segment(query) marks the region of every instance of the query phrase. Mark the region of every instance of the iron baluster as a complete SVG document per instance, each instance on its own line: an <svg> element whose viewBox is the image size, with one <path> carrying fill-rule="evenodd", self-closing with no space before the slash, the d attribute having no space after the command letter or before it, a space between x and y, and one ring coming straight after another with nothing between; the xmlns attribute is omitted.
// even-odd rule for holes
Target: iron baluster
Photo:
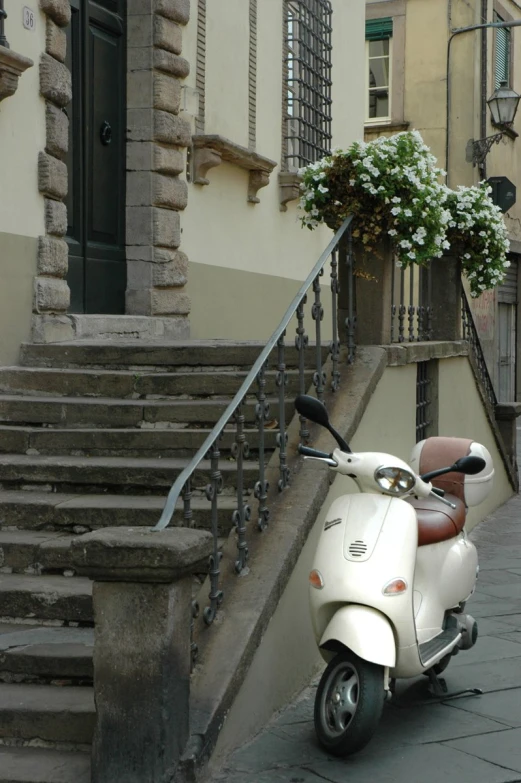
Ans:
<svg viewBox="0 0 521 783"><path fill-rule="evenodd" d="M191 507L191 500L192 496L191 485L191 479L189 478L184 486L182 494L184 507L183 512L184 526L189 528L193 528L193 513Z"/></svg>
<svg viewBox="0 0 521 783"><path fill-rule="evenodd" d="M266 401L265 390L266 382L265 378L266 362L262 367L257 377L258 390L257 394L256 415L256 420L258 428L259 444L259 480L255 483L254 495L258 502L258 518L257 525L259 530L262 531L267 527L269 520L269 510L266 504L267 496L269 485L265 477L265 423L269 414L269 402Z"/></svg>
<svg viewBox="0 0 521 783"><path fill-rule="evenodd" d="M306 393L305 376L305 350L308 344L308 337L305 332L304 321L304 306L307 301L307 295L304 295L297 308L297 317L298 325L296 330L295 345L297 349L299 358L299 392L301 395ZM304 416L299 416L301 426L299 431L301 443L307 443L309 439L310 435L306 425L307 421Z"/></svg>
<svg viewBox="0 0 521 783"><path fill-rule="evenodd" d="M400 274L400 296L399 315L398 319L399 323L399 333L398 342L400 343L404 342L404 336L405 320L406 308L404 303L405 293L405 270L401 267Z"/></svg>
<svg viewBox="0 0 521 783"><path fill-rule="evenodd" d="M286 332L284 331L277 342L278 350L278 368L276 378L276 384L279 390L279 432L277 435L277 444L279 448L279 473L278 488L281 492L289 483L289 469L286 463L287 457L286 451L288 436L286 431L285 416L285 390L287 383L287 377L285 359L285 344L284 339Z"/></svg>
<svg viewBox="0 0 521 783"><path fill-rule="evenodd" d="M326 382L326 375L322 368L321 324L324 315L324 311L320 297L321 292L320 277L323 273L322 269L313 282L313 289L315 296L315 300L312 307L312 317L316 325L316 368L313 377L313 383L316 389L318 399L323 402L324 389Z"/></svg>
<svg viewBox="0 0 521 783"><path fill-rule="evenodd" d="M10 49L10 46L5 35L5 20L8 15L4 8L4 0L0 0L0 46Z"/></svg>
<svg viewBox="0 0 521 783"><path fill-rule="evenodd" d="M331 387L333 392L338 391L340 384L339 360L340 352L340 344L338 336L338 300L339 288L338 265L338 251L336 247L331 256L331 280L332 302L332 338L330 351L332 362L332 380Z"/></svg>
<svg viewBox="0 0 521 783"><path fill-rule="evenodd" d="M352 237L351 229L349 228L347 239L347 244L342 240L342 246L345 252L345 260L347 268L348 294L348 316L346 320L347 333L348 365L354 362L356 350L355 337L356 322L355 307L355 294L354 261Z"/></svg>
<svg viewBox="0 0 521 783"><path fill-rule="evenodd" d="M232 455L235 457L237 465L237 509L233 512L232 520L237 532L237 542L238 556L234 566L237 573L241 573L245 569L248 556L248 549L246 541L246 523L250 518L251 511L249 506L244 503L244 459L248 457L249 453L249 447L244 432L244 425L245 419L243 411L243 401L238 406L234 415L236 423L236 434L235 441L232 447Z"/></svg>
<svg viewBox="0 0 521 783"><path fill-rule="evenodd" d="M391 308L391 321L390 338L392 344L394 342L395 322L396 311L395 296L395 273L396 265L395 261L394 254L392 259L391 282L392 301Z"/></svg>
<svg viewBox="0 0 521 783"><path fill-rule="evenodd" d="M415 338L414 333L414 318L416 310L414 303L414 268L412 264L409 268L409 296L408 319L409 324L408 329L408 333L409 341L413 342Z"/></svg>
<svg viewBox="0 0 521 783"><path fill-rule="evenodd" d="M210 594L209 592L210 605L205 608L203 614L205 622L208 626L214 621L217 611L223 599L223 593L219 588L220 562L222 555L218 547L218 496L222 491L223 481L219 466L219 436L214 442L210 451L211 467L210 482L205 489L205 495L212 505L211 510L211 530L213 538L213 552L209 559Z"/></svg>
<svg viewBox="0 0 521 783"><path fill-rule="evenodd" d="M494 387L490 375L472 313L465 293L462 289L462 316L463 336L468 342L475 367L489 403L494 409L497 404L497 399Z"/></svg>
<svg viewBox="0 0 521 783"><path fill-rule="evenodd" d="M191 658L191 672L196 664L199 649L197 644L194 640L194 632L195 620L199 615L199 604L196 600L192 601L191 612L190 635L191 642L190 646Z"/></svg>
<svg viewBox="0 0 521 783"><path fill-rule="evenodd" d="M427 325L426 328L426 340L429 341L432 339L432 305L431 307L432 299L432 276L431 272L432 268L432 262L430 262L427 271L427 293L426 316Z"/></svg>

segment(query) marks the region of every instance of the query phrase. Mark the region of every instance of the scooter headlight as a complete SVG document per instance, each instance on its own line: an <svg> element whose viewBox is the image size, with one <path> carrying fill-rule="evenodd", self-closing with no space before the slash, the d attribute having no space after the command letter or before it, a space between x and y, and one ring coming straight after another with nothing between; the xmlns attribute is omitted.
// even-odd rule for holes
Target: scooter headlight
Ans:
<svg viewBox="0 0 521 783"><path fill-rule="evenodd" d="M384 467L382 466L375 471L374 478L378 485L385 493L398 496L406 493L412 490L416 482L415 476L410 472L398 467Z"/></svg>

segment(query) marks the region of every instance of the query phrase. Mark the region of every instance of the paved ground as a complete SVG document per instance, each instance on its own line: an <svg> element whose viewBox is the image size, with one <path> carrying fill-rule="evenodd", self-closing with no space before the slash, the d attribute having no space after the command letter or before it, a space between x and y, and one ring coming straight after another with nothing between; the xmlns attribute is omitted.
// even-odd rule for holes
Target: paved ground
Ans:
<svg viewBox="0 0 521 783"><path fill-rule="evenodd" d="M455 657L446 672L448 688L478 687L484 690L481 697L463 697L448 703L414 707L414 702L425 698L425 677L399 684L398 694L404 706L386 705L380 727L372 742L357 756L342 760L329 757L316 744L312 720L315 683L303 692L299 698L269 724L252 742L235 753L214 780L229 783L399 783L439 783L443 780L452 783L521 783L521 496L516 496L473 532L473 538L479 550L481 572L477 592L467 607L478 620L480 637L474 648Z"/></svg>

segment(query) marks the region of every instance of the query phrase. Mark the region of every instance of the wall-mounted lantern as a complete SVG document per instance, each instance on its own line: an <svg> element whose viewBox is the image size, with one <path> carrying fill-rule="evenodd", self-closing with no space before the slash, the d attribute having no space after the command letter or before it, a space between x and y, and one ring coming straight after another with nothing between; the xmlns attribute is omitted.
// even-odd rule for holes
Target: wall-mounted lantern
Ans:
<svg viewBox="0 0 521 783"><path fill-rule="evenodd" d="M479 140L469 140L467 147L467 160L475 165L483 164L494 143L498 143L507 134L515 136L512 127L518 107L521 96L512 89L508 87L506 82L502 82L487 101L494 125L502 129L500 132Z"/></svg>

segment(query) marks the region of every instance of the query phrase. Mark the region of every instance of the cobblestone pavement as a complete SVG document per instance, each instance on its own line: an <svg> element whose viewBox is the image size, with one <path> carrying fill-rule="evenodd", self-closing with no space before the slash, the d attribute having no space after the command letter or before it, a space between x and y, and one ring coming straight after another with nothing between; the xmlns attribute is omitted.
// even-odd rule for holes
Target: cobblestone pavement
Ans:
<svg viewBox="0 0 521 783"><path fill-rule="evenodd" d="M316 682L310 686L251 742L234 753L213 780L229 783L420 783L521 783L521 496L515 496L473 531L472 538L478 547L481 571L478 587L467 608L478 620L480 636L475 647L454 657L445 673L449 690L476 686L485 692L479 697L462 697L452 702L415 706L414 702L425 700L426 677L398 682L397 694L402 704L386 704L380 727L369 745L356 756L341 760L327 755L316 743L313 725L313 702Z"/></svg>

